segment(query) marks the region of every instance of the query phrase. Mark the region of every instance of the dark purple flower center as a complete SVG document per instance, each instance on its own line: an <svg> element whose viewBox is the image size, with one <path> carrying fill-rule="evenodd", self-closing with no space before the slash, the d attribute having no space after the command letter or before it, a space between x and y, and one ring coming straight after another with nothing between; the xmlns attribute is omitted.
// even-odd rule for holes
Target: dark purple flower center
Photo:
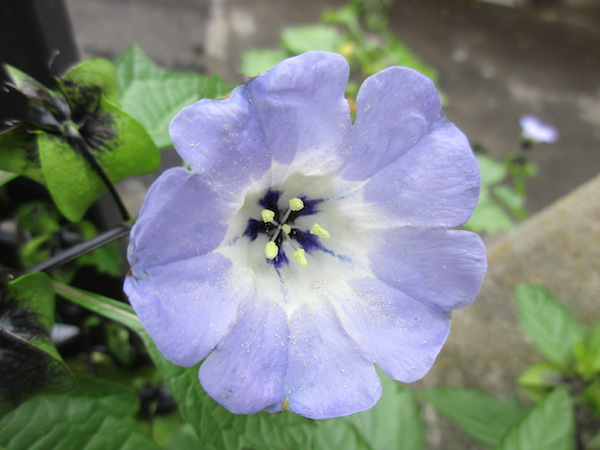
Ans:
<svg viewBox="0 0 600 450"><path fill-rule="evenodd" d="M273 242L277 247L276 253L273 258L266 256L266 260L271 263L277 268L290 264L287 255L282 249L283 242L287 239L293 241L292 247L300 249L309 254L315 250L325 250L321 243L317 234L308 230L304 230L294 227L294 223L299 217L313 215L318 213L318 205L324 200L318 199L309 199L304 196L295 198L294 200L301 200L302 208L297 210L291 207L280 207L281 191L269 189L257 203L268 212L271 220L265 220L264 215L262 220L250 218L247 223L246 229L243 234L253 241L257 239L260 235L264 235L268 238L268 242Z"/></svg>

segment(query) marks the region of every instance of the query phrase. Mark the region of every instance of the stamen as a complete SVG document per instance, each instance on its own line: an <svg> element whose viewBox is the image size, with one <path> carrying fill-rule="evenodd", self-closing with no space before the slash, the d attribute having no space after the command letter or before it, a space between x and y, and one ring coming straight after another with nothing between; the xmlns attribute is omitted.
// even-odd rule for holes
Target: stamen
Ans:
<svg viewBox="0 0 600 450"><path fill-rule="evenodd" d="M304 203L300 198L294 197L289 200L289 205L291 210L294 211L299 211L303 209L304 207Z"/></svg>
<svg viewBox="0 0 600 450"><path fill-rule="evenodd" d="M265 246L264 251L265 257L270 260L272 260L276 258L278 254L279 249L276 243L272 241L269 241Z"/></svg>
<svg viewBox="0 0 600 450"><path fill-rule="evenodd" d="M310 233L326 239L331 238L331 234L325 229L318 224L316 223L310 228Z"/></svg>
<svg viewBox="0 0 600 450"><path fill-rule="evenodd" d="M276 205L278 198L278 194L275 199L265 196L264 201L258 202L265 208L261 210L261 218L264 225L258 225L254 220L246 232L252 232L254 237L259 232L265 233L268 237L270 241L265 244L263 252L267 260L274 260L278 258L280 249L284 242L286 247L290 245L294 259L296 260L301 267L307 267L308 263L305 250L297 246L296 239L300 245L306 237L306 231L301 231L296 229L293 224L298 212L304 209L306 206L303 200L298 197L293 197L288 200L289 206L285 211L277 209L277 206L270 208L266 205ZM324 238L330 238L331 236L329 232L315 222L310 230L311 234ZM285 254L280 255L286 261ZM310 243L310 238L305 242ZM307 214L313 214L312 210ZM286 223L290 219L290 224Z"/></svg>
<svg viewBox="0 0 600 450"><path fill-rule="evenodd" d="M261 215L263 222L268 223L274 220L275 214L275 212L271 210L267 209L263 209L261 212Z"/></svg>
<svg viewBox="0 0 600 450"><path fill-rule="evenodd" d="M307 261L305 254L305 250L301 248L299 248L293 252L293 256L302 268L303 267L307 267L308 262Z"/></svg>

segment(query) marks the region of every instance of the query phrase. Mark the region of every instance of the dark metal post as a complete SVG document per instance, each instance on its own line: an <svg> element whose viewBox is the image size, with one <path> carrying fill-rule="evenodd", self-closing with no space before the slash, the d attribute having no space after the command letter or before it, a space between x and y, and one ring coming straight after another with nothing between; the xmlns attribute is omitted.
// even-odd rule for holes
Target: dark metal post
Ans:
<svg viewBox="0 0 600 450"><path fill-rule="evenodd" d="M7 63L14 66L41 81L49 87L53 86L52 72L48 69L51 62L55 71L60 74L77 61L78 57L69 19L63 0L3 0L0 5L0 63ZM2 92L0 96L0 131L6 120L26 117L26 110L24 100L18 94ZM6 80L6 75L2 69L0 75L2 83Z"/></svg>

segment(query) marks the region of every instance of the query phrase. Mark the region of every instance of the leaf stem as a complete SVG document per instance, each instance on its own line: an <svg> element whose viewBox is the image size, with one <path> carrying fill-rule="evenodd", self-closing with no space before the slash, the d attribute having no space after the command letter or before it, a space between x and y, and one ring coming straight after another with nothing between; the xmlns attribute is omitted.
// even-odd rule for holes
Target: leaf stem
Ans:
<svg viewBox="0 0 600 450"><path fill-rule="evenodd" d="M107 244L125 237L129 234L131 225L122 225L118 227L103 233L85 242L76 245L54 256L27 270L25 273L40 272L46 272L58 267L94 250Z"/></svg>

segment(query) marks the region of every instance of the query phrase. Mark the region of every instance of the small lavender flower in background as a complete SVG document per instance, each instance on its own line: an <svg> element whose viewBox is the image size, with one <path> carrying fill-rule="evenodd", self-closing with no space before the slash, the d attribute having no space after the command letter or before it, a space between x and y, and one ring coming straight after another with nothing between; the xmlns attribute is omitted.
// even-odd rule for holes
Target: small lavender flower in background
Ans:
<svg viewBox="0 0 600 450"><path fill-rule="evenodd" d="M165 357L177 364L189 367L203 360L198 378L208 394L235 414L289 410L316 420L345 415L371 408L382 394L375 364L396 381L411 382L423 377L432 365L449 333L450 311L470 304L478 293L486 268L485 249L477 234L447 228L464 224L475 208L479 191L479 168L465 136L442 115L440 101L432 82L414 70L392 66L367 79L358 93L356 118L353 124L344 92L349 73L348 65L339 54L312 52L285 60L265 74L248 79L224 100L202 100L180 111L169 127L175 148L192 169L174 168L164 173L150 189L132 234L128 257L132 268L124 287L137 314Z"/></svg>
<svg viewBox="0 0 600 450"><path fill-rule="evenodd" d="M526 141L533 143L554 143L558 140L559 134L558 130L554 126L544 123L537 117L533 115L525 115L520 118L520 125L522 129L522 138Z"/></svg>

